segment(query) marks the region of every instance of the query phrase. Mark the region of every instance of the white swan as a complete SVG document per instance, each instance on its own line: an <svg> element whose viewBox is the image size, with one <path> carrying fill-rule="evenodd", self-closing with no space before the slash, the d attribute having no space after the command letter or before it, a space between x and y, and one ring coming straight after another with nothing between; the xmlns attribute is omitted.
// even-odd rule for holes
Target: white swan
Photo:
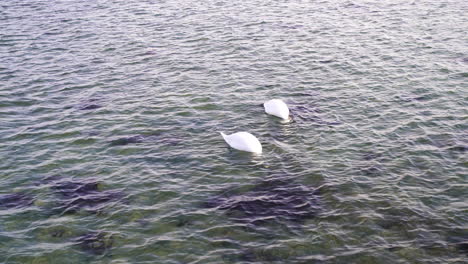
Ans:
<svg viewBox="0 0 468 264"><path fill-rule="evenodd" d="M260 154L261 152L262 154L262 147L260 143L256 137L251 134L247 132L239 132L229 135L227 135L222 132L220 132L223 138L227 143L229 146L233 148L238 150L256 153Z"/></svg>
<svg viewBox="0 0 468 264"><path fill-rule="evenodd" d="M268 114L276 116L281 118L285 120L289 120L289 110L287 105L280 99L273 99L264 103L265 112Z"/></svg>

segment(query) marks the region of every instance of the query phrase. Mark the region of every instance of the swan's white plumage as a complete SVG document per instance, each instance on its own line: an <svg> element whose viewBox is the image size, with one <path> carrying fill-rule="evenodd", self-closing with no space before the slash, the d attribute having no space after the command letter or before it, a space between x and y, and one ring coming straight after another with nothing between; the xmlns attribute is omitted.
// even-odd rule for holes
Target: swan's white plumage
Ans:
<svg viewBox="0 0 468 264"><path fill-rule="evenodd" d="M285 120L289 120L289 110L287 105L280 99L273 99L264 103L265 112L268 114L276 116L281 118Z"/></svg>
<svg viewBox="0 0 468 264"><path fill-rule="evenodd" d="M262 153L262 147L260 143L256 137L251 134L247 132L239 132L229 135L227 135L222 132L220 132L222 136L228 145L233 148L238 150L256 153Z"/></svg>

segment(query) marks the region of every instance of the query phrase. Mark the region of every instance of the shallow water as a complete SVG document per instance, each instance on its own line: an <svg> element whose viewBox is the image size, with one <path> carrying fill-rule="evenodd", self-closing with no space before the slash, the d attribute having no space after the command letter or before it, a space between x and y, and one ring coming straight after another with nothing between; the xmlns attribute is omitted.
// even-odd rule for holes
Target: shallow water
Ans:
<svg viewBox="0 0 468 264"><path fill-rule="evenodd" d="M0 2L0 236L0 262L13 263L460 263L467 257L467 158L468 18L468 1L264 1L13 1ZM264 154L257 156L228 149L217 131L231 132L249 131L262 141ZM295 119L288 124L264 114L260 103L272 98L283 98L288 104ZM284 187L264 188L283 181Z"/></svg>

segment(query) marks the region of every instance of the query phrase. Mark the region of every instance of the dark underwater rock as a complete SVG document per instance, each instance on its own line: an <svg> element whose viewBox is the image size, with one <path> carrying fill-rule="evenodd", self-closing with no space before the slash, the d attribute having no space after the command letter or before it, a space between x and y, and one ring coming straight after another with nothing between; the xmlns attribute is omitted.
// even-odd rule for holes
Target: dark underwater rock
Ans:
<svg viewBox="0 0 468 264"><path fill-rule="evenodd" d="M79 110L92 110L97 109L102 107L101 105L92 103L90 104L85 104L79 107Z"/></svg>
<svg viewBox="0 0 468 264"><path fill-rule="evenodd" d="M89 110L93 110L98 109L103 107L103 105L99 102L102 102L102 98L96 97L98 98L91 98L85 99L74 105L70 107L72 107L79 110L85 110L83 111Z"/></svg>
<svg viewBox="0 0 468 264"><path fill-rule="evenodd" d="M141 135L136 135L138 136L133 136L121 138L111 141L111 146L121 146L136 143L141 143L144 141L144 137Z"/></svg>
<svg viewBox="0 0 468 264"><path fill-rule="evenodd" d="M398 246L392 246L385 249L389 251L391 252L394 252L399 250L404 249L404 247Z"/></svg>
<svg viewBox="0 0 468 264"><path fill-rule="evenodd" d="M85 209L89 212L99 212L106 205L110 202L118 200L124 196L120 192L114 191L103 191L101 192L90 193L71 199L66 199L60 202L58 208L56 208L66 213L74 213L79 211Z"/></svg>
<svg viewBox="0 0 468 264"><path fill-rule="evenodd" d="M83 209L92 212L97 212L110 202L121 200L124 196L122 192L113 190L100 191L101 183L93 179L81 180L60 180L49 179L47 183L51 185L51 188L57 196L58 200L57 205L55 209L61 213L73 213Z"/></svg>
<svg viewBox="0 0 468 264"><path fill-rule="evenodd" d="M64 236L64 233L65 235L67 231L64 229L54 229L50 232L50 236L56 238L60 238Z"/></svg>
<svg viewBox="0 0 468 264"><path fill-rule="evenodd" d="M464 229L454 228L456 229L451 230L448 235L447 240L455 249L462 253L468 254L468 230Z"/></svg>
<svg viewBox="0 0 468 264"><path fill-rule="evenodd" d="M296 184L288 180L273 179L263 181L245 193L239 193L227 192L208 201L205 205L209 208L216 208L220 210L226 210L228 215L238 221L258 224L274 220L286 220L296 222L315 217L320 209L318 195L317 191L301 184Z"/></svg>
<svg viewBox="0 0 468 264"><path fill-rule="evenodd" d="M321 60L318 62L325 64L331 63L335 61L333 59L329 59L327 60Z"/></svg>
<svg viewBox="0 0 468 264"><path fill-rule="evenodd" d="M34 201L34 198L30 195L25 193L19 192L17 193L6 194L0 195L0 208L6 209L26 207L32 205Z"/></svg>
<svg viewBox="0 0 468 264"><path fill-rule="evenodd" d="M456 248L460 251L466 253L464 254L468 254L468 241L463 241L465 242L461 242L457 244L456 243Z"/></svg>
<svg viewBox="0 0 468 264"><path fill-rule="evenodd" d="M466 152L468 150L468 146L461 145L457 145L457 146L450 147L449 150L457 152Z"/></svg>
<svg viewBox="0 0 468 264"><path fill-rule="evenodd" d="M275 249L260 248L256 248L254 249L250 249L244 250L240 256L239 255L239 260L247 262L266 263L279 263L277 262L285 263L289 263L288 259L290 257L287 253L279 251Z"/></svg>
<svg viewBox="0 0 468 264"><path fill-rule="evenodd" d="M63 197L70 198L78 197L83 195L87 195L93 192L98 192L99 188L99 183L95 181L65 181L61 182L58 182L53 185L52 188L57 193L63 196Z"/></svg>
<svg viewBox="0 0 468 264"><path fill-rule="evenodd" d="M175 137L171 135L153 134L149 134L147 135L137 135L126 137L119 138L110 142L111 147L112 146L122 146L130 144L140 143L151 142L155 142L160 143L165 145L174 146L179 145L182 141L182 139L178 138Z"/></svg>
<svg viewBox="0 0 468 264"><path fill-rule="evenodd" d="M364 160L371 161L369 160L374 160L382 157L382 154L380 153L370 152L366 152L368 153L364 153Z"/></svg>
<svg viewBox="0 0 468 264"><path fill-rule="evenodd" d="M105 253L112 248L114 241L113 235L105 232L91 232L81 236L76 239L77 245L84 251L90 253L94 255L101 255Z"/></svg>
<svg viewBox="0 0 468 264"><path fill-rule="evenodd" d="M364 175L369 176L373 176L378 175L380 174L382 170L380 168L373 166L374 167L365 168L361 169L361 171Z"/></svg>

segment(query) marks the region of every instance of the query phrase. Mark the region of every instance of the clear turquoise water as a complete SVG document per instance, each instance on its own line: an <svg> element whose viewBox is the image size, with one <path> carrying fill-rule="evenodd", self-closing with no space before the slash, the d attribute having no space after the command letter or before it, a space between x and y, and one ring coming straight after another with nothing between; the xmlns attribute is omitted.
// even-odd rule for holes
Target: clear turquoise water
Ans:
<svg viewBox="0 0 468 264"><path fill-rule="evenodd" d="M468 208L467 175L468 1L263 1L9 1L0 2L0 262L9 263L463 263L466 258ZM207 207L208 202L234 190L236 197L248 197L259 183L273 179L285 180L311 190L318 189L315 216L291 222L279 212L261 224L246 223L242 210L221 210L222 205ZM265 152L259 157L229 149L217 132L249 131L261 140ZM270 98L283 98L292 110L295 122L285 123L264 114L260 105ZM86 181L94 190L80 189ZM68 192L59 186L74 183Z"/></svg>

